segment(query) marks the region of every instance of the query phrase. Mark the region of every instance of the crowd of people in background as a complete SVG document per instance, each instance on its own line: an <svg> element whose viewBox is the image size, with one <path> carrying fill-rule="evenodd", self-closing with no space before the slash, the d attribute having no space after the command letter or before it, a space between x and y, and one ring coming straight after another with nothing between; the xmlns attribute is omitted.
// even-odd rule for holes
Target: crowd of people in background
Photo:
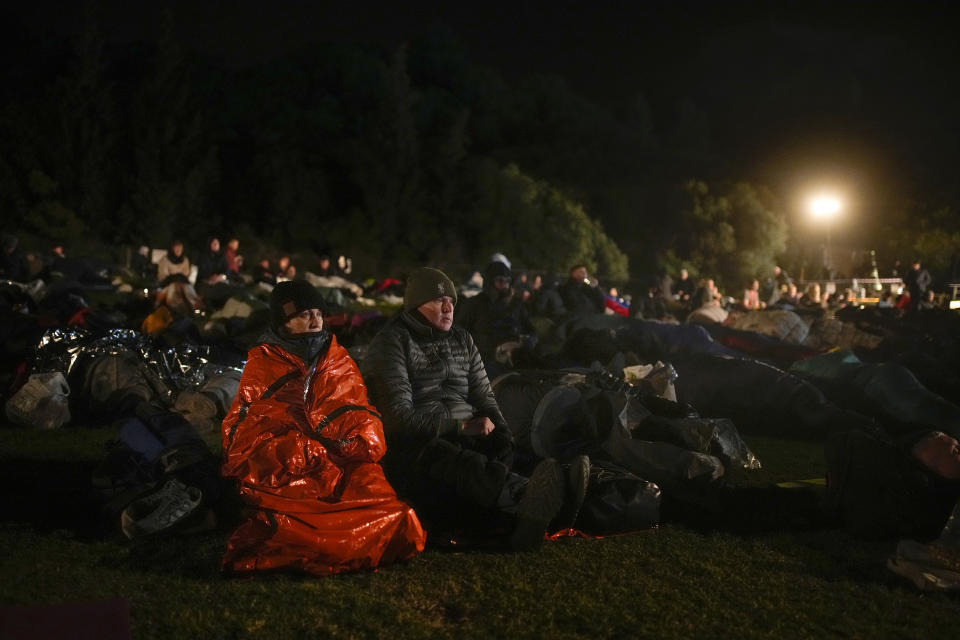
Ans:
<svg viewBox="0 0 960 640"><path fill-rule="evenodd" d="M693 314L723 321L725 312L777 308L793 310L842 308L860 298L852 288L835 288L825 292L820 282L808 282L801 287L780 265L750 281L739 291L729 284L727 293L721 291L710 274L691 275L691 269L681 267L675 277L664 272L637 287L635 281L625 287L601 287L597 278L589 275L586 265L573 265L565 278L542 272L519 270L512 273L509 260L501 254L494 254L490 265L503 265L508 275L503 270L485 273L490 267L481 267L463 286L468 296L482 290L488 299L497 291L510 291L512 312L522 326L526 321L520 315L556 320L591 312L605 312L656 320L681 322ZM240 286L251 282L268 291L279 282L307 279L322 286L343 286L354 298L362 294L359 285L352 282L352 260L344 255L321 254L316 262L300 272L288 254L262 256L246 265L237 236L210 237L197 253L188 252L183 241L175 238L163 252L143 246L133 255L129 266L140 278L156 283L155 303L180 316L204 309L209 295L216 295L217 285ZM109 270L91 268L88 260L68 257L63 243L55 243L47 253L24 251L15 235L4 233L0 245L0 278L18 282L60 276L109 283ZM902 312L923 311L942 307L946 298L932 288L932 277L917 259L906 269L896 260L889 275L902 279L902 284L871 292L878 308L894 308Z"/></svg>
<svg viewBox="0 0 960 640"><path fill-rule="evenodd" d="M706 276L695 282L686 268L681 268L676 281L666 274L650 285L645 297L641 299L637 313L647 319L662 319L671 315L680 320L694 312L708 310L713 307L744 311L771 309L801 310L808 309L838 309L861 301L865 297L850 287L839 288L833 283L829 292L824 292L820 281L806 283L802 290L789 274L779 266L774 266L769 274L755 278L748 282L739 295L725 295L718 290L714 279ZM900 283L880 287L877 291L872 284L870 302L881 308L895 308L903 312L931 310L944 307L945 299L932 288L932 279L928 271L922 267L920 261L915 261L910 269L903 272Z"/></svg>

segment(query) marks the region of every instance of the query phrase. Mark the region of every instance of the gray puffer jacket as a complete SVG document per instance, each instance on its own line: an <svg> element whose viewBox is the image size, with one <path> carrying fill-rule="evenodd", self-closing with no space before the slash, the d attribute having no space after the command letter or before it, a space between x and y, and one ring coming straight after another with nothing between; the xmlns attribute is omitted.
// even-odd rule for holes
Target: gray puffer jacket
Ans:
<svg viewBox="0 0 960 640"><path fill-rule="evenodd" d="M425 323L415 311L403 311L392 319L375 337L370 344L362 366L363 375L373 402L382 414L388 446L395 444L409 445L443 436L454 436L459 433L462 421L474 417L489 417L499 430L508 430L506 422L497 404L478 350L470 334L460 327L454 326L447 332L438 331Z"/></svg>

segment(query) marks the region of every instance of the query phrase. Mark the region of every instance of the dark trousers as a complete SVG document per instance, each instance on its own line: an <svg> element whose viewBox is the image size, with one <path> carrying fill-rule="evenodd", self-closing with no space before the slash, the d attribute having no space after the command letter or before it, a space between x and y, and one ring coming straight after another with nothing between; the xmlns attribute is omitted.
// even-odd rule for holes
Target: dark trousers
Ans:
<svg viewBox="0 0 960 640"><path fill-rule="evenodd" d="M434 438L417 446L390 446L384 461L384 467L397 492L412 502L417 509L440 510L449 512L461 507L474 510L478 507L485 509L496 507L506 484L513 475L509 472L513 454L513 445L509 438L498 429L485 438L462 436L451 438Z"/></svg>

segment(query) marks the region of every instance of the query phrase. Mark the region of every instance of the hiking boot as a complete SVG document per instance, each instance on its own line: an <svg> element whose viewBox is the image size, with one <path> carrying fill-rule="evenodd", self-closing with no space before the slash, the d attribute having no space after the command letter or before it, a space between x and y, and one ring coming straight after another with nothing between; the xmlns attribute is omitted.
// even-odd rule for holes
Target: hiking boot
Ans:
<svg viewBox="0 0 960 640"><path fill-rule="evenodd" d="M590 462L587 455L578 455L568 464L562 465L565 469L566 483L566 498L562 507L552 522L550 529L554 531L573 528L575 524L586 495L590 472Z"/></svg>
<svg viewBox="0 0 960 640"><path fill-rule="evenodd" d="M121 516L121 527L127 538L132 538L155 533L169 528L186 519L202 502L202 493L198 488L189 487L174 479L170 479L159 490L135 501L126 507Z"/></svg>
<svg viewBox="0 0 960 640"><path fill-rule="evenodd" d="M564 474L560 464L555 460L551 458L541 461L531 474L518 507L516 526L510 538L510 545L515 551L535 551L541 545L549 524L563 506L566 494Z"/></svg>

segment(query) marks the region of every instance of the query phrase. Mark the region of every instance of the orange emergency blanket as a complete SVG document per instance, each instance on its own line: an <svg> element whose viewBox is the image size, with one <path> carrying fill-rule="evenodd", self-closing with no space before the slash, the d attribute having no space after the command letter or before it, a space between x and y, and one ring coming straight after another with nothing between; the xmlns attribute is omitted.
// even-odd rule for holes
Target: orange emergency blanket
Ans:
<svg viewBox="0 0 960 640"><path fill-rule="evenodd" d="M231 535L222 563L225 569L235 571L292 568L318 575L368 568L413 556L424 548L425 534L413 510L397 497L377 462L386 450L380 417L370 403L358 367L334 337L325 356L311 369L302 359L276 345L262 344L251 350L233 406L222 424L224 459L222 474L238 482L240 494L252 513Z"/></svg>

